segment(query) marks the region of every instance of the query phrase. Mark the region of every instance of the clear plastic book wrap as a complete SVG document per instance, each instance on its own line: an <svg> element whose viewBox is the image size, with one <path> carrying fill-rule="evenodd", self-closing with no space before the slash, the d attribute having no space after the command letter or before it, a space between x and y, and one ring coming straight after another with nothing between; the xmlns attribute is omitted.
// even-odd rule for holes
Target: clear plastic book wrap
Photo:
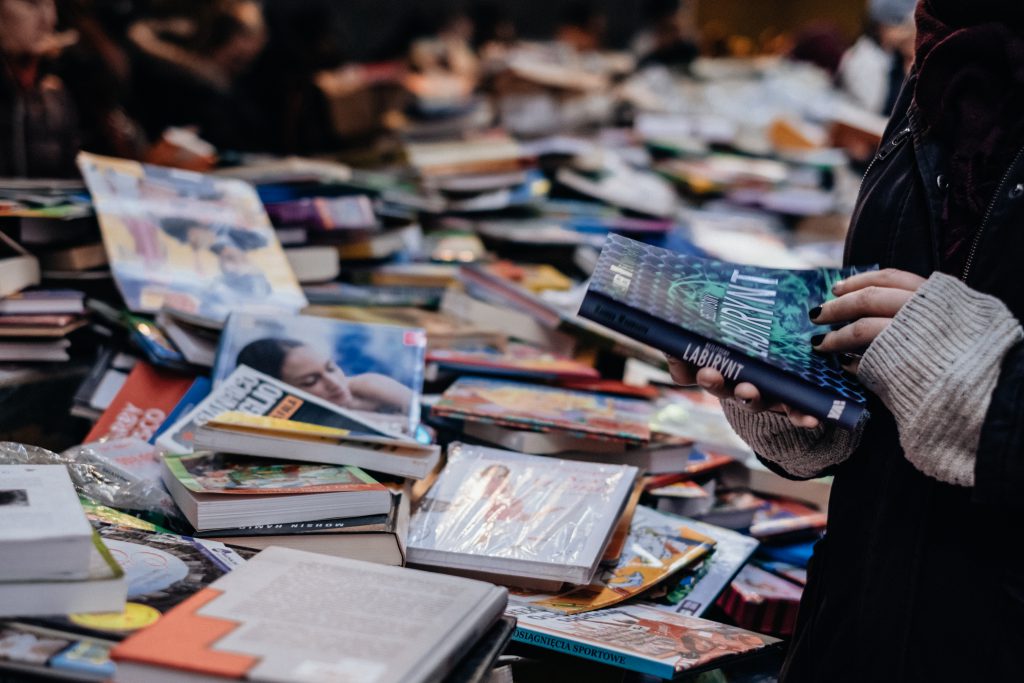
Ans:
<svg viewBox="0 0 1024 683"><path fill-rule="evenodd" d="M411 562L502 575L582 583L590 580L637 475L637 468L539 457L456 443L449 448L449 463L414 515L409 542Z"/></svg>
<svg viewBox="0 0 1024 683"><path fill-rule="evenodd" d="M65 465L79 494L108 507L149 512L174 518L180 517L176 507L160 480L155 448L143 441L129 438L111 441L90 443L74 447L60 454L35 446L12 442L0 442L0 464L58 464Z"/></svg>

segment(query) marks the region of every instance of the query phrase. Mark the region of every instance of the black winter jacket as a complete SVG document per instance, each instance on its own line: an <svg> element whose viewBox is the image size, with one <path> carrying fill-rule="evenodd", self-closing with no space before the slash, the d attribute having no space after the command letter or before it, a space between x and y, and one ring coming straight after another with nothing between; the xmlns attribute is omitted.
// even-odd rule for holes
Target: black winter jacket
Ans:
<svg viewBox="0 0 1024 683"><path fill-rule="evenodd" d="M1024 519L1024 348L1017 344L1006 357L981 436L973 489L944 484L919 472L903 457L893 416L876 398L870 406L871 417L856 453L828 473L834 474L827 533L815 548L796 631L782 677L785 683L863 681L1024 681L1024 559L1022 523ZM882 144L864 178L846 249L847 264L878 264L927 276L939 268L938 223L946 184L943 151L926 133L912 103L913 77L900 98ZM972 288L999 297L1019 320L1024 320L1024 286L1020 285L1024 250L1024 153L1021 149L993 199L966 272L957 274Z"/></svg>

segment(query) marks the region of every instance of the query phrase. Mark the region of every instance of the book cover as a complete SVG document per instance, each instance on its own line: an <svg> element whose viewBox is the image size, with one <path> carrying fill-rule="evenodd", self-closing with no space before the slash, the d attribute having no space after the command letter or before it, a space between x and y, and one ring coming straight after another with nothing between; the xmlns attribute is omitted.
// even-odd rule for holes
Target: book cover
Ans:
<svg viewBox="0 0 1024 683"><path fill-rule="evenodd" d="M272 417L345 430L354 438L403 441L403 436L390 433L382 427L361 419L345 410L246 366L239 366L215 389L191 410L180 418L157 439L157 445L171 453L191 453L195 428L224 413L233 411L255 415Z"/></svg>
<svg viewBox="0 0 1024 683"><path fill-rule="evenodd" d="M232 310L295 311L307 304L255 190L245 182L82 153L78 158L79 167L88 185L96 209L112 272L129 310L153 314L165 305L222 319Z"/></svg>
<svg viewBox="0 0 1024 683"><path fill-rule="evenodd" d="M272 463L265 460L205 452L189 455L166 455L163 462L169 473L190 491L201 494L271 495L324 493L384 490L384 486L358 468L347 466L320 465L300 463Z"/></svg>
<svg viewBox="0 0 1024 683"><path fill-rule="evenodd" d="M212 375L216 388L240 365L246 365L330 403L370 418L405 433L412 433L419 421L419 396L422 392L426 334L419 328L342 321L312 316L271 316L231 314L223 331Z"/></svg>
<svg viewBox="0 0 1024 683"><path fill-rule="evenodd" d="M212 386L211 380L203 375L195 379L175 406L168 414L166 418L150 439L150 443L156 444L157 440L172 426L176 424L182 417L195 409L197 405L209 396Z"/></svg>
<svg viewBox="0 0 1024 683"><path fill-rule="evenodd" d="M567 614L576 614L610 607L642 593L671 575L694 563L711 551L716 543L713 539L691 529L681 520L642 506L637 506L623 552L615 566L601 571L590 585L554 595L532 594L524 592L512 592L511 602L528 604Z"/></svg>
<svg viewBox="0 0 1024 683"><path fill-rule="evenodd" d="M597 380L601 375L591 366L568 357L547 352L525 344L509 343L504 351L484 349L476 350L433 349L426 354L427 363L436 363L441 370L482 375L516 376L547 380Z"/></svg>
<svg viewBox="0 0 1024 683"><path fill-rule="evenodd" d="M652 413L652 405L647 401L498 380L475 378L464 378L456 381L432 408L432 414L442 417L490 423L536 431L562 431L577 435L636 443L647 442L650 437L649 421Z"/></svg>
<svg viewBox="0 0 1024 683"><path fill-rule="evenodd" d="M124 572L128 583L127 602L123 611L112 613L89 613L34 620L33 623L60 631L78 633L105 639L120 640L133 632L152 625L167 611L228 572L241 565L253 552L229 547L216 541L195 539L168 533L151 532L118 525L98 524L98 534Z"/></svg>
<svg viewBox="0 0 1024 683"><path fill-rule="evenodd" d="M408 543L410 563L492 572L516 576L547 578L539 564L552 567L555 574L569 573L573 578L562 579L579 584L589 583L632 488L638 471L634 467L581 462L521 454L457 443L449 448L448 463L413 515Z"/></svg>
<svg viewBox="0 0 1024 683"><path fill-rule="evenodd" d="M761 539L778 539L782 537L803 536L813 536L824 530L827 522L827 514L802 503L795 501L777 499L767 501L767 504L756 512L749 531L752 536Z"/></svg>
<svg viewBox="0 0 1024 683"><path fill-rule="evenodd" d="M660 594L648 596L650 606L663 610L695 616L702 616L747 562L759 545L758 539L727 529L695 520L684 518L677 518L686 526L713 539L715 543L714 551L692 570L685 570L660 586Z"/></svg>
<svg viewBox="0 0 1024 683"><path fill-rule="evenodd" d="M747 565L738 574L716 603L724 612L742 626L783 636L791 636L795 628L798 607L803 593L802 587L753 565Z"/></svg>
<svg viewBox="0 0 1024 683"><path fill-rule="evenodd" d="M531 606L512 604L505 613L517 619L517 628L513 635L515 641L600 662L665 679L721 663L728 659L753 653L777 643L777 639L723 624L685 615L667 613L641 605L620 606L583 614L565 615Z"/></svg>
<svg viewBox="0 0 1024 683"><path fill-rule="evenodd" d="M106 410L85 438L85 442L132 437L149 441L167 418L169 413L187 392L193 381L191 377L158 369L147 363L139 361L134 366L122 387Z"/></svg>
<svg viewBox="0 0 1024 683"><path fill-rule="evenodd" d="M155 626L136 633L113 649L112 656L118 664L119 681L148 681L164 667L187 673L246 680L298 680L407 681L411 683L440 680L500 616L508 601L504 589L476 581L274 547L267 549L171 610Z"/></svg>
<svg viewBox="0 0 1024 683"><path fill-rule="evenodd" d="M865 414L866 392L852 376L844 372L833 356L812 351L811 336L828 332L830 328L810 322L807 312L832 297L831 286L859 269L833 269L797 270L767 269L678 254L612 234L605 245L579 314L695 365L718 369L728 381L752 382L769 395L821 419L835 422L851 430Z"/></svg>

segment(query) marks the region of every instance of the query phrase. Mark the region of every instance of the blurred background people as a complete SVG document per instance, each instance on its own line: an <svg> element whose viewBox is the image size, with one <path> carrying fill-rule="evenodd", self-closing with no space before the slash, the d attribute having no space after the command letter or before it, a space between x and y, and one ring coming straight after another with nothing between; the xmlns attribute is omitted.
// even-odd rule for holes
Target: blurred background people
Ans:
<svg viewBox="0 0 1024 683"><path fill-rule="evenodd" d="M569 0L562 5L555 36L555 41L580 53L593 52L599 50L603 47L605 34L607 26L607 15L597 3L586 0Z"/></svg>
<svg viewBox="0 0 1024 683"><path fill-rule="evenodd" d="M871 0L869 4L869 15L865 32L844 55L837 74L838 85L859 105L875 113L887 115L891 112L900 88L910 70L914 60L916 30L914 20L915 0Z"/></svg>
<svg viewBox="0 0 1024 683"><path fill-rule="evenodd" d="M660 64L673 67L687 67L700 55L700 49L694 38L694 28L691 23L691 18L687 9L680 0L646 0L643 6L643 27L633 42L632 51L640 57L639 65Z"/></svg>
<svg viewBox="0 0 1024 683"><path fill-rule="evenodd" d="M0 176L26 177L33 176L65 177L75 173L74 159L79 147L77 115L72 101L60 79L51 72L52 58L75 37L71 34L57 32L57 10L54 0L0 0Z"/></svg>

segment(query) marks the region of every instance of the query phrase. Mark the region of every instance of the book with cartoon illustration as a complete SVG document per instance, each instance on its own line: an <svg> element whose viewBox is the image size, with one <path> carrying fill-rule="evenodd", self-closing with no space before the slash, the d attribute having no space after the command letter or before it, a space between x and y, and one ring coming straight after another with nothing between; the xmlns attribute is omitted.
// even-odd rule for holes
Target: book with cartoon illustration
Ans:
<svg viewBox="0 0 1024 683"><path fill-rule="evenodd" d="M506 577L515 585L521 579L580 585L590 584L616 524L632 490L638 471L634 467L562 460L456 443L449 448L448 463L413 515L408 545L410 563L454 571Z"/></svg>
<svg viewBox="0 0 1024 683"><path fill-rule="evenodd" d="M626 605L582 614L566 615L533 606L511 603L505 614L517 618L517 628L513 635L515 641L666 679L719 666L727 661L756 653L779 642L774 638L731 626L691 616L667 613L642 605Z"/></svg>
<svg viewBox="0 0 1024 683"><path fill-rule="evenodd" d="M752 382L767 396L852 430L866 414L866 393L854 377L844 371L834 356L813 351L811 338L831 329L811 322L807 312L831 298L833 285L865 268L794 270L760 268L681 254L612 234L604 246L579 314L696 366L715 368L730 382Z"/></svg>
<svg viewBox="0 0 1024 683"><path fill-rule="evenodd" d="M297 311L307 303L254 188L245 182L84 153L78 156L78 164L92 196L112 273L130 311L153 314L165 306L222 320L232 310Z"/></svg>
<svg viewBox="0 0 1024 683"><path fill-rule="evenodd" d="M230 316L222 334L212 375L216 388L240 365L246 365L339 407L405 434L411 434L419 422L419 398L422 392L426 335L422 329L392 325L359 323L305 315L288 316L235 313Z"/></svg>
<svg viewBox="0 0 1024 683"><path fill-rule="evenodd" d="M534 431L560 431L583 437L638 443L644 443L650 439L649 423L652 413L652 405L648 401L499 380L469 377L458 379L431 409L433 415L472 422L481 422Z"/></svg>
<svg viewBox="0 0 1024 683"><path fill-rule="evenodd" d="M715 540L692 529L678 518L666 515L644 506L637 506L622 555L614 566L601 570L590 585L573 589L556 595L549 595L524 592L512 592L511 602L527 604L567 614L587 612L612 606L644 592L668 577L697 562L714 548Z"/></svg>

